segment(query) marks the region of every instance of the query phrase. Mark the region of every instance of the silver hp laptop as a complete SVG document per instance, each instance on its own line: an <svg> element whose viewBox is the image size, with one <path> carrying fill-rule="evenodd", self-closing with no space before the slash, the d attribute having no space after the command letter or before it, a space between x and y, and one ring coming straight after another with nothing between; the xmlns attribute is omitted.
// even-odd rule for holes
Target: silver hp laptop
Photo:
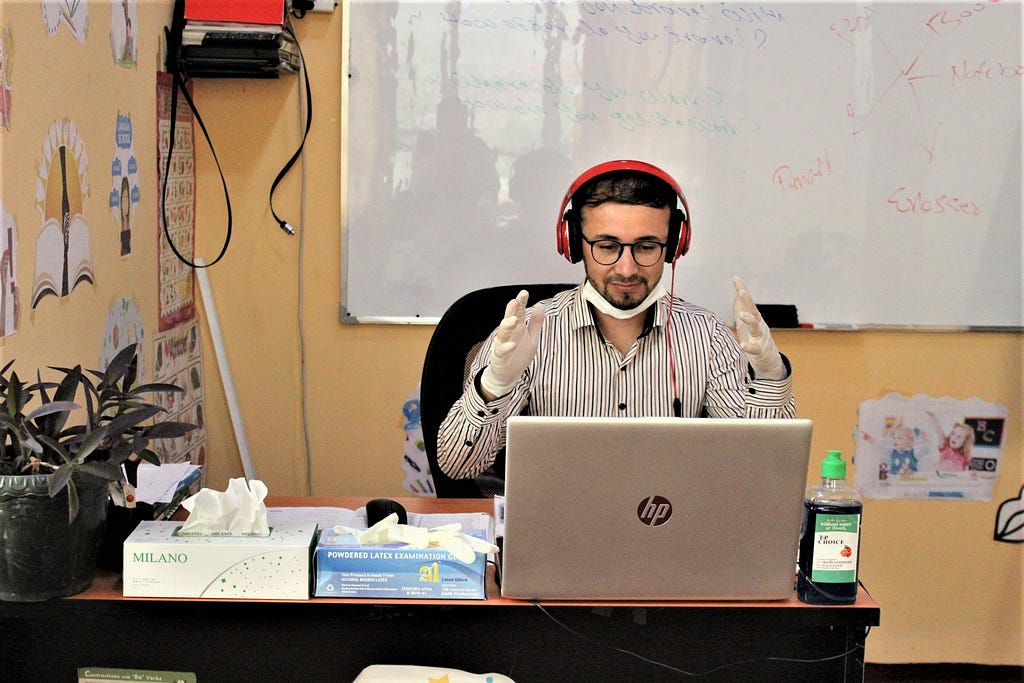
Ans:
<svg viewBox="0 0 1024 683"><path fill-rule="evenodd" d="M510 417L507 427L505 514L501 585L502 596L522 599L625 600L783 600L793 594L803 497L806 486L812 427L811 420L539 417Z"/></svg>

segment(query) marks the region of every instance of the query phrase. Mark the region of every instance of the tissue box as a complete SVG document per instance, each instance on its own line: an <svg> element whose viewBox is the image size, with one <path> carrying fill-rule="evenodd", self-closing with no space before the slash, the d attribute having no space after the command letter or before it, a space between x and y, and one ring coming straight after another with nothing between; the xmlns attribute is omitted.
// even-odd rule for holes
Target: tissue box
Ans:
<svg viewBox="0 0 1024 683"><path fill-rule="evenodd" d="M485 599L486 554L477 552L472 564L466 564L442 548L416 549L397 544L381 545L360 545L351 534L338 534L324 530L314 552L315 582L314 595L318 597L443 599ZM483 539L484 534L475 530L468 533Z"/></svg>
<svg viewBox="0 0 1024 683"><path fill-rule="evenodd" d="M310 591L310 556L316 537L316 523L272 525L270 536L181 536L176 533L183 523L175 521L144 521L129 535L124 544L123 593L125 597L186 597L248 599L308 599Z"/></svg>

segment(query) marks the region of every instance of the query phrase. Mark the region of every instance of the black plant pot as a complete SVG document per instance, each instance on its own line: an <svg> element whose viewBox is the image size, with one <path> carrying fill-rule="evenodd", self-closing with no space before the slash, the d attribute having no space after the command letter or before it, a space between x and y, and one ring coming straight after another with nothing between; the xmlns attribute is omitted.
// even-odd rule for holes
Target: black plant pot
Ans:
<svg viewBox="0 0 1024 683"><path fill-rule="evenodd" d="M51 499L48 494L49 475L0 475L0 601L31 602L72 595L83 591L91 585L97 569L97 554L106 521L108 494L107 481L84 473L75 473L74 480L80 505L77 517L69 525L67 488Z"/></svg>

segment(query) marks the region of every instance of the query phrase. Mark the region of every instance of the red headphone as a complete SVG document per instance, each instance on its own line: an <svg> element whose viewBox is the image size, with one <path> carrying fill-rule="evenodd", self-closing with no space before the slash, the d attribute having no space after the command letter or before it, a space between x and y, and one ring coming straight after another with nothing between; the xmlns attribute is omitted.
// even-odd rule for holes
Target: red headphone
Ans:
<svg viewBox="0 0 1024 683"><path fill-rule="evenodd" d="M561 204L556 234L558 251L571 263L578 263L582 258L582 236L580 210L569 207L573 196L583 184L601 175L617 171L631 170L648 174L665 182L675 191L680 204L673 210L670 218L668 238L665 255L665 262L672 263L677 258L687 253L689 248L691 235L688 206L684 195L678 183L668 174L660 168L644 162L632 160L615 160L602 163L589 169L579 176L570 186Z"/></svg>

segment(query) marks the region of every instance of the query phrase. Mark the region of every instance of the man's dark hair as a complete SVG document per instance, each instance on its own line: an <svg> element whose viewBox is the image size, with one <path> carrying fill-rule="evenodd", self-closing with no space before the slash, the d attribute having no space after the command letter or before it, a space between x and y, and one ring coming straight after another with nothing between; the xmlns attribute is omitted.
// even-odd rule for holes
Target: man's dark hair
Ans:
<svg viewBox="0 0 1024 683"><path fill-rule="evenodd" d="M666 182L650 174L633 170L621 170L602 174L586 182L573 194L572 201L573 207L579 212L584 206L593 207L605 203L614 203L646 206L654 208L675 207L677 203L677 195L674 189Z"/></svg>

